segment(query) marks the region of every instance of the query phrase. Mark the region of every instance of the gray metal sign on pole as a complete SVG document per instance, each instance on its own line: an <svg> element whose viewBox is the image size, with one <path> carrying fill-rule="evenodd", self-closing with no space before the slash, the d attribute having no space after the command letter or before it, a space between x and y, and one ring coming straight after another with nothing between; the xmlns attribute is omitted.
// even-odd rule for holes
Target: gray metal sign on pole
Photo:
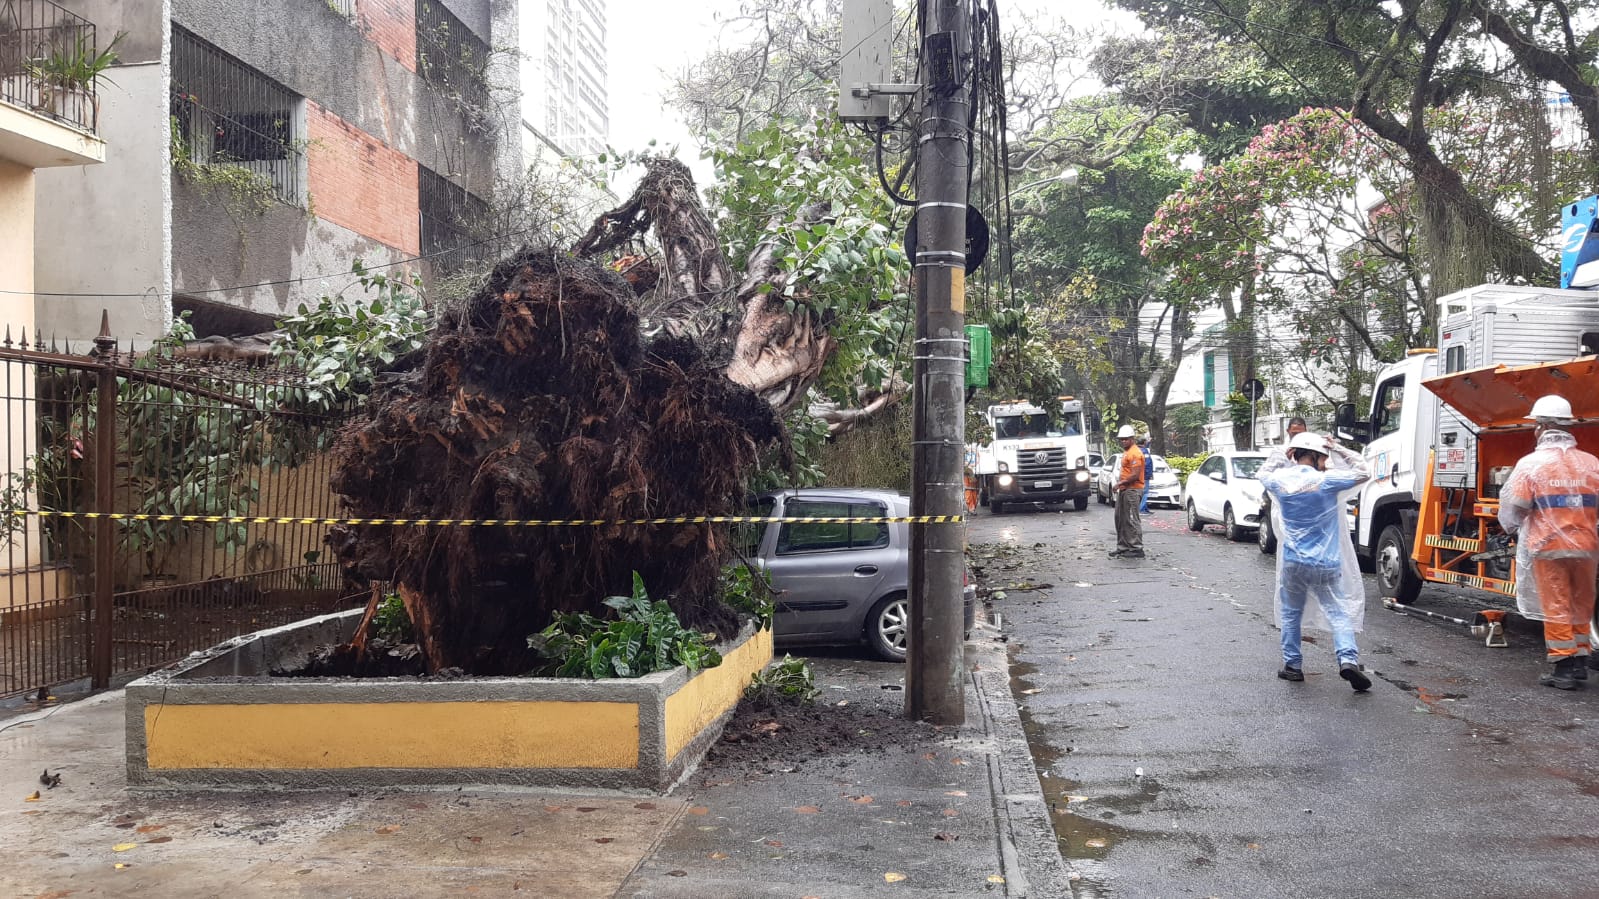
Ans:
<svg viewBox="0 0 1599 899"><path fill-rule="evenodd" d="M965 252L969 157L968 115L971 101L965 68L973 50L966 0L928 0L927 33L922 35L923 107L917 161L917 245L906 249L913 254L916 301L916 324L913 360L913 515L960 515L964 513ZM911 530L911 613L906 680L906 716L948 725L965 721L965 687L962 583L964 568L964 527L918 523Z"/></svg>

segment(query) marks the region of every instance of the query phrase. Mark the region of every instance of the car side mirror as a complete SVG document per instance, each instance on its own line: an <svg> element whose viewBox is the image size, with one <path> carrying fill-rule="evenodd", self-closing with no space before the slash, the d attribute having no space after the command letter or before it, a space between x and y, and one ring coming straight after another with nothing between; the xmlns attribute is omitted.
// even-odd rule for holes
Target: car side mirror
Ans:
<svg viewBox="0 0 1599 899"><path fill-rule="evenodd" d="M1213 480L1218 482L1225 483L1227 479L1225 474L1221 472L1211 472L1208 476Z"/></svg>

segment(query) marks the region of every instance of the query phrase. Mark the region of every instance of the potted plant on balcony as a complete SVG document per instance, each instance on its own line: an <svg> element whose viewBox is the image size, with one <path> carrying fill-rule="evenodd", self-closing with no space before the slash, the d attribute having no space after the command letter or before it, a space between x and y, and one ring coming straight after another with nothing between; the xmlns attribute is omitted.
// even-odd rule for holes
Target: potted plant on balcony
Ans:
<svg viewBox="0 0 1599 899"><path fill-rule="evenodd" d="M37 87L35 109L97 130L98 122L98 98L95 88L99 81L108 80L103 73L119 60L116 47L127 33L118 33L105 48L96 50L88 34L80 31L69 40L51 44L48 55L29 59L24 66ZM86 108L90 111L89 121L81 121L81 113L73 114Z"/></svg>

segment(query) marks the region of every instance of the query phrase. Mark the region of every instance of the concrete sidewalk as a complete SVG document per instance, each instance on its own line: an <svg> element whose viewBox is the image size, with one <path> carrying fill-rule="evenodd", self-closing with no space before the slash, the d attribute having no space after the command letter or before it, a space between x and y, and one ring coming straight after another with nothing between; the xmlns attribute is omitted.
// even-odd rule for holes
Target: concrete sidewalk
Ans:
<svg viewBox="0 0 1599 899"><path fill-rule="evenodd" d="M125 789L122 692L116 691L0 722L0 841L8 862L0 867L0 896L480 896L647 897L938 895L1061 896L1071 892L1010 691L1003 646L985 629L969 647L968 724L939 730L894 719L903 700L903 667L843 658L816 659L819 701L894 731L897 740L878 744L868 729L783 765L714 756L670 795L575 795L529 790L375 791L324 793L139 793ZM45 768L63 778L53 790L38 783Z"/></svg>

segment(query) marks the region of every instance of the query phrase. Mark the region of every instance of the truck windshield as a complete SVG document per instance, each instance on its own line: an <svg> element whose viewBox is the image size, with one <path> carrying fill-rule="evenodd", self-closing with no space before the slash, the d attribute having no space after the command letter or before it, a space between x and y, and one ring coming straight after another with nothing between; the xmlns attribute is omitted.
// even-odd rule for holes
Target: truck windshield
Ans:
<svg viewBox="0 0 1599 899"><path fill-rule="evenodd" d="M996 416L995 421L996 439L1017 439L1041 437L1057 437L1063 435L1058 426L1047 413Z"/></svg>

